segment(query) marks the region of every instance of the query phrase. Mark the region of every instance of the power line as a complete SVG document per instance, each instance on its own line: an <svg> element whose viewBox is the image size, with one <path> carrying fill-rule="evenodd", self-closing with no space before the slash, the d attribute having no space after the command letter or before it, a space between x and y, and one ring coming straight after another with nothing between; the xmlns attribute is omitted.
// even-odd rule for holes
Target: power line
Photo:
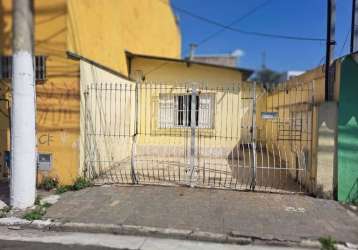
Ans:
<svg viewBox="0 0 358 250"><path fill-rule="evenodd" d="M214 37L218 35L227 30L227 28L229 28L238 23L242 21L248 17L253 14L260 9L269 4L272 0L268 0L255 7L251 10L246 13L242 16L236 19L229 24L224 26L226 27L224 28L222 28L211 34L197 43L197 46L201 45L205 43Z"/></svg>
<svg viewBox="0 0 358 250"><path fill-rule="evenodd" d="M347 43L350 32L350 30L348 30L348 31L345 38L344 43L343 43L339 53L338 56L339 57L343 55L344 48L345 48ZM325 58L325 54L320 60L317 67L319 67L323 62ZM323 63L322 67L322 71L324 71L323 69L324 65Z"/></svg>
<svg viewBox="0 0 358 250"><path fill-rule="evenodd" d="M308 41L319 42L326 41L326 39L322 38L309 37L295 36L276 34L251 31L235 28L221 23L215 20L210 19L196 14L187 10L171 4L172 8L177 10L187 15L207 23L235 32L242 34L256 36L271 38L282 39L291 40ZM169 4L163 0L159 0L165 4Z"/></svg>
<svg viewBox="0 0 358 250"><path fill-rule="evenodd" d="M322 56L319 62L317 67L321 65L323 62L325 58L325 54L324 56Z"/></svg>
<svg viewBox="0 0 358 250"><path fill-rule="evenodd" d="M343 44L338 55L338 56L342 56L343 52L348 40L349 34L351 33L350 28L347 33Z"/></svg>
<svg viewBox="0 0 358 250"><path fill-rule="evenodd" d="M256 12L260 9L269 4L272 0L268 0L250 10L243 15L236 19L232 21L232 22L224 26L228 28L236 24L237 24ZM218 35L227 30L226 28L222 28L214 32L203 39L196 43L197 47L207 42ZM159 66L150 71L145 74L145 76L157 70L158 70L167 64L169 64L166 62L159 65ZM187 49L185 49L184 52L185 54L187 51Z"/></svg>

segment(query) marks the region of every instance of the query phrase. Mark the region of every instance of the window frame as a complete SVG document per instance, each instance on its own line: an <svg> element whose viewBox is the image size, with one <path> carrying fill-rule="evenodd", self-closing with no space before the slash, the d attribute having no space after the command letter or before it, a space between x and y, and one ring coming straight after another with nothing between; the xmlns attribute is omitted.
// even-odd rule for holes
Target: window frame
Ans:
<svg viewBox="0 0 358 250"><path fill-rule="evenodd" d="M178 124L179 116L179 104L178 102L180 97L188 96L189 98L190 108L191 106L191 94L184 93L170 94L165 93L159 94L158 117L158 128L163 129L186 129L191 127L191 109L188 111L182 110L183 118L182 125ZM210 93L200 94L197 95L196 124L195 128L200 129L214 129L215 113L215 93ZM200 99L206 96L210 99L210 104L208 108L208 112L210 116L210 120L207 125L200 125L200 112L201 114L200 105ZM172 103L168 114L174 116L170 119L172 122L172 124L168 126L167 121L161 122L161 111L162 113L161 104L161 100L167 100L170 96ZM187 112L189 115L189 122L185 126L184 123L188 121L183 120ZM168 108L166 106L165 110ZM169 104L164 104L167 105ZM166 112L168 111L163 111Z"/></svg>

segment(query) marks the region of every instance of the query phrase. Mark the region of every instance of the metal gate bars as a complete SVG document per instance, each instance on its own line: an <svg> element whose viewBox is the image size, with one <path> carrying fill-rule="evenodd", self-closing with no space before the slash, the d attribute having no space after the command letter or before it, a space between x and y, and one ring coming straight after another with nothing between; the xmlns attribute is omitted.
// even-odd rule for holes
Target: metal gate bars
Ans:
<svg viewBox="0 0 358 250"><path fill-rule="evenodd" d="M143 82L137 84L133 83L115 84L93 84L88 86L85 97L84 127L84 173L99 183L115 183L179 185L246 190L286 191L293 192L301 191L306 169L303 148L283 147L277 140L277 128L285 117L279 111L275 119L268 121L261 118L261 113L267 111L267 102L271 100L268 92L252 83L215 84L164 84ZM267 133L270 124L273 131Z"/></svg>

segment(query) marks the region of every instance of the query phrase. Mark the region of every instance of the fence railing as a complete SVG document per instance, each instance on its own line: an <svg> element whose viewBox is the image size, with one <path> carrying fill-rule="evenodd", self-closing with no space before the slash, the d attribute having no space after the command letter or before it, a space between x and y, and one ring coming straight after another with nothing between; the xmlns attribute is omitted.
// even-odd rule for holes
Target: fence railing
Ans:
<svg viewBox="0 0 358 250"><path fill-rule="evenodd" d="M299 192L304 190L311 149L308 146L313 137L305 135L312 132L311 120L307 120L311 103L305 100L297 101L287 99L287 95L293 97L292 89L280 89L270 93L260 86L256 87L250 83L219 84L215 85L195 84L165 84L145 83L105 84L92 84L87 87L85 98L85 173L99 183L183 184L187 185L220 188ZM261 116L266 112L276 115L273 119L265 119ZM305 95L309 96L311 90L307 89ZM309 109L302 109L305 104Z"/></svg>

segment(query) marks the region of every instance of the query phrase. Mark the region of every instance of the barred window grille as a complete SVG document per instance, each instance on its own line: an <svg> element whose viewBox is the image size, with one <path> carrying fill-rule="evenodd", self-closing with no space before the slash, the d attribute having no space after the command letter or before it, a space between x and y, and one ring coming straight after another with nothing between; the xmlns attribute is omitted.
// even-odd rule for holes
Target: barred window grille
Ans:
<svg viewBox="0 0 358 250"><path fill-rule="evenodd" d="M0 65L0 70L1 76L0 74L0 79L6 80L10 80L12 75L12 57L10 56L1 56Z"/></svg>
<svg viewBox="0 0 358 250"><path fill-rule="evenodd" d="M1 56L0 65L0 79L5 80L11 80L12 76L12 56ZM35 56L35 77L36 81L42 81L46 80L46 56Z"/></svg>
<svg viewBox="0 0 358 250"><path fill-rule="evenodd" d="M174 127L174 96L168 95L160 95L159 100L159 127L162 128L170 128Z"/></svg>
<svg viewBox="0 0 358 250"><path fill-rule="evenodd" d="M46 57L44 56L35 56L35 76L37 81L42 81L46 80Z"/></svg>
<svg viewBox="0 0 358 250"><path fill-rule="evenodd" d="M192 106L191 108L192 99L192 95L160 95L159 100L159 128L166 128L190 127L192 123L191 118ZM195 123L196 127L201 128L213 128L213 99L214 99L212 95L200 95L196 96L195 119Z"/></svg>
<svg viewBox="0 0 358 250"><path fill-rule="evenodd" d="M199 128L213 128L213 120L214 100L214 96L212 95L201 95L199 101L199 115L198 124Z"/></svg>

